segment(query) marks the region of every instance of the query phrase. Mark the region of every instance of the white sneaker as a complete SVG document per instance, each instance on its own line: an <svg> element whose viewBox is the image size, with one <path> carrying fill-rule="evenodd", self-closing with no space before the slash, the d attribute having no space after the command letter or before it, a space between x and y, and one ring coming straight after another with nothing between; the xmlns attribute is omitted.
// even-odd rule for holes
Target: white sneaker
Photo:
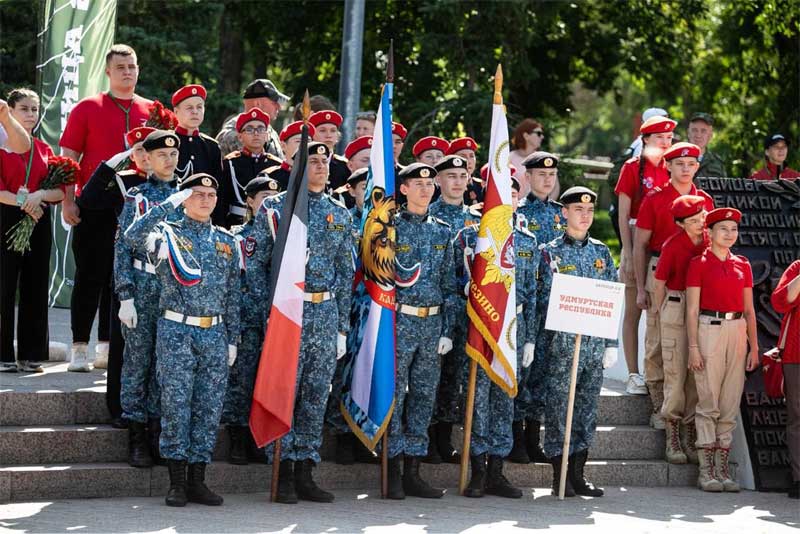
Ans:
<svg viewBox="0 0 800 534"><path fill-rule="evenodd" d="M107 369L108 365L109 342L99 342L96 346L95 352L96 356L93 365L94 369Z"/></svg>
<svg viewBox="0 0 800 534"><path fill-rule="evenodd" d="M76 343L72 345L71 358L68 368L68 371L73 372L90 372L87 354L88 350L88 345L85 343Z"/></svg>
<svg viewBox="0 0 800 534"><path fill-rule="evenodd" d="M645 381L642 375L637 373L630 373L627 383L626 390L627 393L633 395L648 395L648 390L646 386Z"/></svg>

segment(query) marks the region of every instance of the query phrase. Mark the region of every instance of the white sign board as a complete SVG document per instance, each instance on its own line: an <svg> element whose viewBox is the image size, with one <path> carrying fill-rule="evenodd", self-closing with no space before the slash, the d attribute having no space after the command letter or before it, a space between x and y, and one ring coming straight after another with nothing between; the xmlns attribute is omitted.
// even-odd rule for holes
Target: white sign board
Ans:
<svg viewBox="0 0 800 534"><path fill-rule="evenodd" d="M545 328L551 330L617 340L624 302L625 284L589 278L554 273L549 300Z"/></svg>

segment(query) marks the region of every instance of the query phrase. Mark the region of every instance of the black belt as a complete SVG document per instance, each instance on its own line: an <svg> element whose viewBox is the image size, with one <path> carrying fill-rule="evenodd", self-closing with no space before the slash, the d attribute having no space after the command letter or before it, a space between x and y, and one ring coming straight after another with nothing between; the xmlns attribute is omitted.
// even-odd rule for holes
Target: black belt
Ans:
<svg viewBox="0 0 800 534"><path fill-rule="evenodd" d="M699 315L712 317L718 319L732 320L741 318L743 316L743 312L720 312L708 310L701 310Z"/></svg>
<svg viewBox="0 0 800 534"><path fill-rule="evenodd" d="M682 299L680 297L674 296L668 296L668 301L675 302L681 302Z"/></svg>

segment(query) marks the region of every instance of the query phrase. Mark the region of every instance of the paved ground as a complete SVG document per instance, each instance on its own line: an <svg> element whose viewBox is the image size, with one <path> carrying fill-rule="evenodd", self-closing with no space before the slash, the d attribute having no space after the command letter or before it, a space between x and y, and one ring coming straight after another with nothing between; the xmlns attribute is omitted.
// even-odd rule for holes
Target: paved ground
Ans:
<svg viewBox="0 0 800 534"><path fill-rule="evenodd" d="M167 508L161 498L136 498L65 501L0 505L0 531L7 532L281 532L363 532L371 534L387 532L514 532L550 529L556 532L687 532L766 533L797 532L800 524L800 503L787 499L785 495L745 492L738 494L705 494L691 488L635 489L610 488L606 497L599 499L569 499L560 503L544 489L535 489L535 498L512 501L494 497L472 500L449 494L442 500L408 499L404 501L383 501L372 496L351 491L339 491L335 505L304 503L292 506L269 503L265 494L230 495L221 509L190 505L183 509Z"/></svg>

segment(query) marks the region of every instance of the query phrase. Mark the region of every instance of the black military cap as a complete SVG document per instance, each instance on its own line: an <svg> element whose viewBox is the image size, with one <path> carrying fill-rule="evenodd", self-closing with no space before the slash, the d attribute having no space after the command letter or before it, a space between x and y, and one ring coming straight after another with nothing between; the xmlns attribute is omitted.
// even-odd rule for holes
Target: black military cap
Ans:
<svg viewBox="0 0 800 534"><path fill-rule="evenodd" d="M162 148L179 148L180 144L180 140L174 132L166 130L155 130L146 137L143 143L143 147L147 152Z"/></svg>
<svg viewBox="0 0 800 534"><path fill-rule="evenodd" d="M401 183L407 180L418 178L433 178L438 174L435 168L429 165L420 162L416 162L407 166L399 173L398 177Z"/></svg>
<svg viewBox="0 0 800 534"><path fill-rule="evenodd" d="M689 122L702 121L706 123L710 126L714 126L714 121L713 117L709 114L704 112L696 112L691 115Z"/></svg>
<svg viewBox="0 0 800 534"><path fill-rule="evenodd" d="M347 184L352 188L356 186L359 183L367 180L369 168L365 167L355 171L349 176L347 180Z"/></svg>
<svg viewBox="0 0 800 534"><path fill-rule="evenodd" d="M552 153L541 151L535 151L523 160L522 164L528 169L541 168L557 168L559 161L557 157Z"/></svg>
<svg viewBox="0 0 800 534"><path fill-rule="evenodd" d="M266 176L262 173L248 183L245 187L245 192L248 197L255 197L260 191L281 192L281 187L278 181Z"/></svg>
<svg viewBox="0 0 800 534"><path fill-rule="evenodd" d="M518 192L519 192L521 188L519 180L514 176L511 176L512 188Z"/></svg>
<svg viewBox="0 0 800 534"><path fill-rule="evenodd" d="M460 169L466 170L466 161L463 157L456 155L450 155L441 159L435 166L437 173L439 173L445 170L454 169L462 170Z"/></svg>
<svg viewBox="0 0 800 534"><path fill-rule="evenodd" d="M567 205L575 203L595 203L597 198L597 194L589 188L581 186L574 186L563 192L559 199L560 203L566 206Z"/></svg>
<svg viewBox="0 0 800 534"><path fill-rule="evenodd" d="M326 159L331 157L331 151L325 143L315 141L308 143L308 156L317 155L325 155Z"/></svg>
<svg viewBox="0 0 800 534"><path fill-rule="evenodd" d="M178 186L178 190L180 191L191 188L195 186L213 187L214 189L218 189L219 185L217 179L206 173L196 173L185 178L179 181Z"/></svg>
<svg viewBox="0 0 800 534"><path fill-rule="evenodd" d="M775 133L770 135L765 139L764 144L764 149L769 149L773 145L781 141L785 142L788 146L789 142L788 141L783 134L779 133Z"/></svg>
<svg viewBox="0 0 800 534"><path fill-rule="evenodd" d="M246 99L266 97L281 104L285 104L289 101L289 97L279 91L274 84L274 83L267 79L256 79L247 86L242 97Z"/></svg>

